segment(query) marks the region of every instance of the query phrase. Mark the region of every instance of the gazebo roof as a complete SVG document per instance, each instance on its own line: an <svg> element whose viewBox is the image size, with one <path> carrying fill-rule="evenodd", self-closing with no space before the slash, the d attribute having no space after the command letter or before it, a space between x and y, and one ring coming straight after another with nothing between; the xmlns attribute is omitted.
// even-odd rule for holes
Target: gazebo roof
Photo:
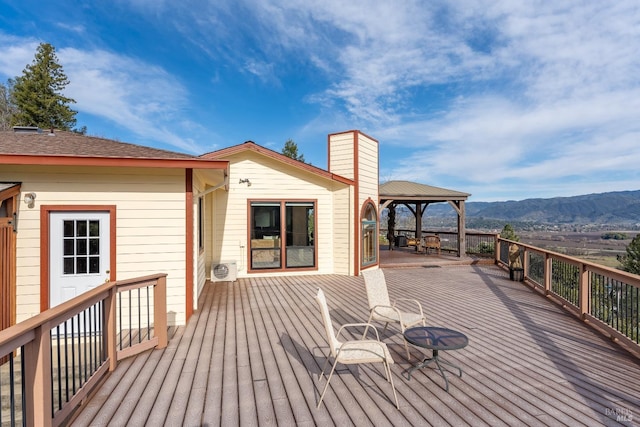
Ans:
<svg viewBox="0 0 640 427"><path fill-rule="evenodd" d="M379 185L379 197L380 203L390 200L401 203L405 201L410 201L414 202L418 201L427 202L456 201L465 201L471 194L438 187L431 186L414 182L406 181L389 181Z"/></svg>

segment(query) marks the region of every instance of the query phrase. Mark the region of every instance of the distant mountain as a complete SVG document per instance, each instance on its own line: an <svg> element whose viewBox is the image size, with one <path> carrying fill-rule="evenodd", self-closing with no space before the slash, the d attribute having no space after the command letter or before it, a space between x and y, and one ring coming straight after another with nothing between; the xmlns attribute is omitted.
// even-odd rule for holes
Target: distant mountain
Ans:
<svg viewBox="0 0 640 427"><path fill-rule="evenodd" d="M528 199L520 201L490 202L466 202L466 215L468 219L477 218L504 220L511 221L556 224L640 224L640 190L635 190L566 197ZM428 206L427 215L431 217L443 217L451 215L451 206L441 203Z"/></svg>

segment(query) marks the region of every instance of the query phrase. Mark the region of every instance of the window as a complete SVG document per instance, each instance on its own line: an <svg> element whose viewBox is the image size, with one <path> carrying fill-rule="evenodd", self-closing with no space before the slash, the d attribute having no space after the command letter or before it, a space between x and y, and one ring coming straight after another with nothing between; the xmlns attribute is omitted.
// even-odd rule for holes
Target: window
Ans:
<svg viewBox="0 0 640 427"><path fill-rule="evenodd" d="M250 266L251 270L270 269L290 269L315 267L315 243L314 239L315 227L315 202L309 201L252 201L250 205Z"/></svg>
<svg viewBox="0 0 640 427"><path fill-rule="evenodd" d="M63 220L63 274L68 275L95 274L100 273L100 222L97 220Z"/></svg>
<svg viewBox="0 0 640 427"><path fill-rule="evenodd" d="M376 237L377 223L377 214L374 205L368 202L363 211L361 230L362 242L362 265L365 266L375 264L377 260L377 241Z"/></svg>

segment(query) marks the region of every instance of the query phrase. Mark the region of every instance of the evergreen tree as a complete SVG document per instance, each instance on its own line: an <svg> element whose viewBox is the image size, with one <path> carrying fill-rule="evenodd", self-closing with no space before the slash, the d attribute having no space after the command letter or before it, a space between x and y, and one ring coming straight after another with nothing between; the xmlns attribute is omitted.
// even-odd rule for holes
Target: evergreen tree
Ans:
<svg viewBox="0 0 640 427"><path fill-rule="evenodd" d="M512 226L510 224L506 224L500 234L500 237L504 239L511 240L517 242L520 240Z"/></svg>
<svg viewBox="0 0 640 427"><path fill-rule="evenodd" d="M627 247L626 250L626 255L620 256L618 259L622 265L619 267L623 270L631 273L640 275L640 233L633 238L633 239Z"/></svg>
<svg viewBox="0 0 640 427"><path fill-rule="evenodd" d="M15 109L11 102L10 97L11 87L10 82L6 85L0 83L0 131L5 130L10 130L11 126L11 119L15 111Z"/></svg>
<svg viewBox="0 0 640 427"><path fill-rule="evenodd" d="M23 70L23 74L15 79L11 92L11 103L17 108L11 119L11 125L36 126L45 129L53 128L65 130L71 130L76 123L76 112L69 107L70 102L75 104L75 100L64 96L62 92L69 82L55 53L55 48L47 43L41 43L37 50L34 61Z"/></svg>
<svg viewBox="0 0 640 427"><path fill-rule="evenodd" d="M304 162L304 157L302 154L298 155L298 148L296 143L291 139L290 139L286 141L284 146L282 150L282 154L288 157L299 161Z"/></svg>

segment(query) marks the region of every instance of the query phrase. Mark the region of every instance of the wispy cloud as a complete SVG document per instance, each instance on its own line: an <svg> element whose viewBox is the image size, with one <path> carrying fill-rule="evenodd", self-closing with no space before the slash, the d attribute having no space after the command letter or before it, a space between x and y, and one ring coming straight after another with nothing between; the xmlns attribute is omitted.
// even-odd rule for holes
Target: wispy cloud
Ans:
<svg viewBox="0 0 640 427"><path fill-rule="evenodd" d="M606 173L616 169L634 173L628 158L640 158L640 145L630 143L640 130L637 118L640 62L640 10L633 1L597 2L582 0L539 3L469 0L461 2L403 2L402 7L386 2L328 0L323 2L246 0L240 3L243 21L252 23L250 35L255 51L276 62L293 60L291 56L277 55L281 51L302 53L302 59L310 62L334 82L320 92L308 95L307 100L325 105L330 113L305 125L313 128L318 121L346 122L372 133L386 145L402 147L408 160L382 166L384 175L438 183L447 182L478 188L477 183L509 186L511 182L537 181L551 185L552 181L566 181L566 191L582 191L594 181L607 181ZM230 14L231 3L207 3L207 14ZM267 69L277 73L281 63ZM628 184L609 182L614 187Z"/></svg>
<svg viewBox="0 0 640 427"><path fill-rule="evenodd" d="M158 66L146 63L140 60L102 50L85 50L61 47L55 51L70 81L64 93L76 101L71 107L82 112L106 119L133 134L165 144L181 151L199 154L206 150L191 138L181 136L179 128L196 126L183 118L181 110L187 104L187 92L180 81ZM12 78L21 75L24 67L32 62L39 42L31 40L1 37L0 42L0 50L6 53L0 60L0 72Z"/></svg>
<svg viewBox="0 0 640 427"><path fill-rule="evenodd" d="M538 2L473 0L424 2L411 0L399 4L366 0L309 2L305 0L187 0L180 2L138 0L131 2L122 1L117 4L144 18L157 29L197 48L220 86L228 82L216 75L218 65L237 72L254 86L287 88L287 80L300 70L312 84L300 102L316 104L319 114L298 125L301 132L317 133L359 127L381 141L381 151L403 152L404 160L382 160L382 177L404 178L471 192L485 200L521 190L522 197L548 188L563 196L597 188L617 190L640 178L630 159L640 158L640 121L636 118L640 107L640 11L635 0L604 1L576 0ZM156 64L103 50L61 49L59 54L72 81L69 91L89 113L106 117L125 128L151 135L164 142L195 153L199 148L164 123L180 123L184 116L179 111L190 103L187 85ZM3 42L0 38L0 47L8 49L0 60L0 72L12 77L18 71L10 68L31 61L35 46L33 41Z"/></svg>

